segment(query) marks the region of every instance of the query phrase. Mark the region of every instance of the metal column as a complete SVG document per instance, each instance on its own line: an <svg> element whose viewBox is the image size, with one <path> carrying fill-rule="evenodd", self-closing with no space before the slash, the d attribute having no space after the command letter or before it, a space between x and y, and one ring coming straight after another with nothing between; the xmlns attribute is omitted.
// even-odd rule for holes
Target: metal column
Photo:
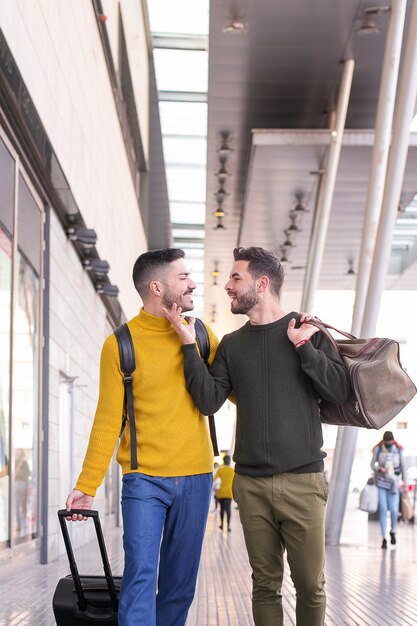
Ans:
<svg viewBox="0 0 417 626"><path fill-rule="evenodd" d="M357 276L355 301L353 313L352 333L356 335L360 334L367 291L383 197L395 102L404 27L407 0L393 0L384 56L383 66L376 119L375 136L369 179L369 184L365 212L365 217Z"/></svg>
<svg viewBox="0 0 417 626"><path fill-rule="evenodd" d="M361 325L367 292L370 272L383 196L391 134L393 113L394 109L406 9L407 0L392 0L391 15L387 36L376 120L375 137L371 166L359 265L352 325L352 334L363 336ZM337 545L340 540L349 487L349 481L355 453L358 429L353 427L339 427L337 436L326 517L326 544Z"/></svg>
<svg viewBox="0 0 417 626"><path fill-rule="evenodd" d="M363 336L372 336L375 332L377 318L388 268L393 234L398 211L408 150L409 138L410 133L409 128L413 117L417 93L417 2L413 1L403 66L399 87L398 103L396 108L392 142L388 161L387 176L375 249L370 278L366 304L361 330Z"/></svg>
<svg viewBox="0 0 417 626"><path fill-rule="evenodd" d="M325 529L326 545L337 545L339 544L348 493L351 469L355 453L357 436L357 428L343 427L338 427L337 437L331 478L329 489L329 499L326 514Z"/></svg>
<svg viewBox="0 0 417 626"><path fill-rule="evenodd" d="M305 311L312 311L314 296L318 282L326 240L328 225L331 209L343 135L355 64L353 59L344 61L343 71L337 106L335 128L331 132L331 140L327 165L322 181L322 192L320 191L320 203L317 208L309 251L308 261L301 308Z"/></svg>

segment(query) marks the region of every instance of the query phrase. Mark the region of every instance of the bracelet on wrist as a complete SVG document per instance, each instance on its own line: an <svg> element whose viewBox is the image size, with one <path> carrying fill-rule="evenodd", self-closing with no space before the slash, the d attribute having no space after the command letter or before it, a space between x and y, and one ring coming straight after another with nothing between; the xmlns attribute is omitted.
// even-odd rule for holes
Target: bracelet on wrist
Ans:
<svg viewBox="0 0 417 626"><path fill-rule="evenodd" d="M302 340L301 341L295 344L295 348L297 348L301 346L310 341L310 338Z"/></svg>

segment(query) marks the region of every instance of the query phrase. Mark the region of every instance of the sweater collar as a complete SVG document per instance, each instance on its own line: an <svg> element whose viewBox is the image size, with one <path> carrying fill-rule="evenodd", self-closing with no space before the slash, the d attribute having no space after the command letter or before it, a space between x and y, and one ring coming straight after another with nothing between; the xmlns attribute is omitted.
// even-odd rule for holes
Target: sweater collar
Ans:
<svg viewBox="0 0 417 626"><path fill-rule="evenodd" d="M132 320L143 328L144 328L158 332L166 332L174 329L171 324L165 317L160 317L147 313L142 307L140 310L139 315Z"/></svg>
<svg viewBox="0 0 417 626"><path fill-rule="evenodd" d="M292 312L277 320L268 324L258 325L252 325L249 320L244 326L244 327L252 331L262 331L273 328L278 327L287 327L289 322L293 318L298 319L299 314L295 312Z"/></svg>

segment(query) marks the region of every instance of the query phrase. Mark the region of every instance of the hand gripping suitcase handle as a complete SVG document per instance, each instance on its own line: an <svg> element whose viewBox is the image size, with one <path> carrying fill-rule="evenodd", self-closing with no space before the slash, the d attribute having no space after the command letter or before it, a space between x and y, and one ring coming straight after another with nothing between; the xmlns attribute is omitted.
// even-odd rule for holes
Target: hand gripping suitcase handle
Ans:
<svg viewBox="0 0 417 626"><path fill-rule="evenodd" d="M63 509L58 511L58 516L69 561L70 568L79 604L80 610L87 610L87 603L75 559L70 539L66 522L66 518L75 514L80 514L86 517L91 517L93 520L97 536L100 552L102 559L104 572L112 604L113 611L117 612L118 606L118 601L116 591L104 540L98 510L72 509L69 511Z"/></svg>
<svg viewBox="0 0 417 626"><path fill-rule="evenodd" d="M75 514L79 514L84 516L85 517L91 517L91 518L99 520L99 513L97 510L85 509L72 509L69 511L65 510L67 509L63 509L58 511L58 515L59 519L69 517Z"/></svg>

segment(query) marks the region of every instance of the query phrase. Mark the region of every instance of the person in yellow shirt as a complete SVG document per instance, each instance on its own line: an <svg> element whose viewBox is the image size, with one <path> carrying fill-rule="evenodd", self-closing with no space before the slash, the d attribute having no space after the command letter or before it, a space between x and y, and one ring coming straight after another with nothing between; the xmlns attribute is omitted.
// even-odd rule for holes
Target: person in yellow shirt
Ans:
<svg viewBox="0 0 417 626"><path fill-rule="evenodd" d="M213 475L213 486L212 490L214 503L213 512L217 511L218 506L217 493L220 486L220 480L215 480L215 477L217 473L219 466L220 468L219 463L215 462L214 464Z"/></svg>
<svg viewBox="0 0 417 626"><path fill-rule="evenodd" d="M224 527L224 516L226 515L228 532L232 531L230 525L231 519L231 505L233 496L232 491L232 485L234 477L234 470L230 466L231 458L229 455L225 455L223 461L224 464L218 469L214 477L214 480L220 479L220 486L217 492L217 499L220 505L220 525L219 527L222 531Z"/></svg>
<svg viewBox="0 0 417 626"><path fill-rule="evenodd" d="M192 311L194 285L181 249L151 250L139 256L133 267L133 281L143 303L140 313L128 323L134 346L136 369L133 375L133 395L136 420L138 470L131 468L130 427L124 429L116 456L123 470L122 500L125 564L119 601L118 626L184 626L193 599L213 480L213 450L205 417L200 413L187 390L183 370L183 356L181 343L175 330L163 312L175 303L181 312ZM105 340L101 355L99 400L81 473L66 502L66 509L90 509L97 489L103 480L119 436L124 402L124 388L116 337L114 333ZM210 364L213 360L218 341L209 327ZM82 520L84 516L72 514L72 521Z"/></svg>

